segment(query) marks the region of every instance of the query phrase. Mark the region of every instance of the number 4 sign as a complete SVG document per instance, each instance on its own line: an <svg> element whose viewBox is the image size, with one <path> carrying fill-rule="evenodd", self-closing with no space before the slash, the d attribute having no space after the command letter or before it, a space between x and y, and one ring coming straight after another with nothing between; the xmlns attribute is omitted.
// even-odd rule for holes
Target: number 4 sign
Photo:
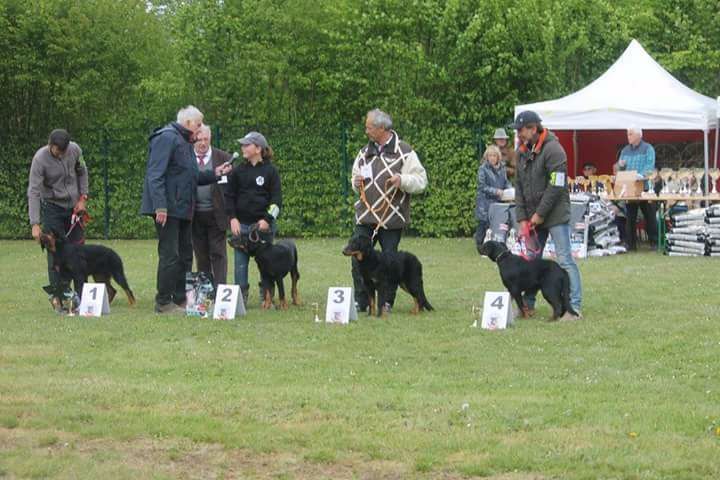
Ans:
<svg viewBox="0 0 720 480"><path fill-rule="evenodd" d="M490 330L505 329L513 323L512 310L510 302L510 296L508 292L486 292L483 305L482 328Z"/></svg>
<svg viewBox="0 0 720 480"><path fill-rule="evenodd" d="M239 285L218 284L213 314L213 319L230 320L234 319L236 315L240 316L244 316L246 312L242 296L240 294L240 289Z"/></svg>
<svg viewBox="0 0 720 480"><path fill-rule="evenodd" d="M99 317L110 313L105 283L84 283L83 286L80 305L78 314L81 316L92 316Z"/></svg>
<svg viewBox="0 0 720 480"><path fill-rule="evenodd" d="M334 323L347 324L351 321L357 320L357 313L354 300L353 289L348 287L330 287L328 293L326 311L326 317L325 321L328 323Z"/></svg>

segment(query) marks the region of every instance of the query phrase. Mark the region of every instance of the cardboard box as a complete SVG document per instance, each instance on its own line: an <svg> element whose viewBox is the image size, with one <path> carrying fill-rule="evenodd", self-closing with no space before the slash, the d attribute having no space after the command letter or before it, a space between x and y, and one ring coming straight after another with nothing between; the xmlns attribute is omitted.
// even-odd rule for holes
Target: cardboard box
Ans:
<svg viewBox="0 0 720 480"><path fill-rule="evenodd" d="M620 171L616 174L614 186L614 193L616 198L641 197L644 187L644 181L638 179L639 177L637 171L632 170L630 171Z"/></svg>

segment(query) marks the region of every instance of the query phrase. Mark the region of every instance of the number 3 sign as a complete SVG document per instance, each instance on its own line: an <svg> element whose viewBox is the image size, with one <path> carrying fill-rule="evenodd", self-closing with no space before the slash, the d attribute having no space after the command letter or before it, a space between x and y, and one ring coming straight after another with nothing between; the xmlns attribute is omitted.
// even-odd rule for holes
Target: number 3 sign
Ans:
<svg viewBox="0 0 720 480"><path fill-rule="evenodd" d="M218 284L213 314L213 319L230 320L234 319L236 315L240 316L244 316L246 312L242 297L240 294L240 289L239 285Z"/></svg>
<svg viewBox="0 0 720 480"><path fill-rule="evenodd" d="M357 320L357 313L354 302L353 289L348 287L330 287L328 293L326 311L326 323L333 323L347 324L351 321Z"/></svg>
<svg viewBox="0 0 720 480"><path fill-rule="evenodd" d="M486 292L483 305L482 328L490 330L505 329L512 324L512 311L510 303L510 294L507 292Z"/></svg>

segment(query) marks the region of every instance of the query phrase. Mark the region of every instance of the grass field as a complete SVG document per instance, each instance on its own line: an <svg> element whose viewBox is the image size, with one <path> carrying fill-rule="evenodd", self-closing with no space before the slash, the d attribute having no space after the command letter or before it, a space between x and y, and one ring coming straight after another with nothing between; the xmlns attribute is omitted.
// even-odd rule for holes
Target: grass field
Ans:
<svg viewBox="0 0 720 480"><path fill-rule="evenodd" d="M649 252L580 262L585 298L581 322L548 323L549 307L539 301L538 318L522 321L505 332L489 332L471 328L471 305L481 303L483 291L502 289L495 264L477 255L471 240L404 239L400 246L417 254L423 262L427 294L437 312L413 317L409 297L400 291L394 311L387 321L364 317L347 327L313 324L312 301L324 305L328 286L350 285L349 260L341 255L342 240L299 240L302 306L285 312L259 310L256 289L252 289L248 317L228 322L153 315L152 311L156 260L155 241L115 241L106 243L123 255L129 280L140 302L134 309L119 295L108 318L96 319L56 316L39 288L47 282L42 251L30 241L0 243L0 478L279 478L460 478L477 476L508 480L558 478L587 479L720 479L720 264L716 259L669 258Z"/></svg>

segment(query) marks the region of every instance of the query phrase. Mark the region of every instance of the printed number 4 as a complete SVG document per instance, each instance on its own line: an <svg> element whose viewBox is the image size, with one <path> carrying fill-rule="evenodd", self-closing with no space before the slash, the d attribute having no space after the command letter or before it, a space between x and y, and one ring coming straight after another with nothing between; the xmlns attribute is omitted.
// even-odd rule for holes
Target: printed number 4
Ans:
<svg viewBox="0 0 720 480"><path fill-rule="evenodd" d="M333 301L334 303L338 303L339 304L344 302L344 292L341 290L335 290L334 293L336 298Z"/></svg>
<svg viewBox="0 0 720 480"><path fill-rule="evenodd" d="M502 299L504 297L498 296L491 304L491 306L496 307L499 309L501 309L503 308L503 304Z"/></svg>

